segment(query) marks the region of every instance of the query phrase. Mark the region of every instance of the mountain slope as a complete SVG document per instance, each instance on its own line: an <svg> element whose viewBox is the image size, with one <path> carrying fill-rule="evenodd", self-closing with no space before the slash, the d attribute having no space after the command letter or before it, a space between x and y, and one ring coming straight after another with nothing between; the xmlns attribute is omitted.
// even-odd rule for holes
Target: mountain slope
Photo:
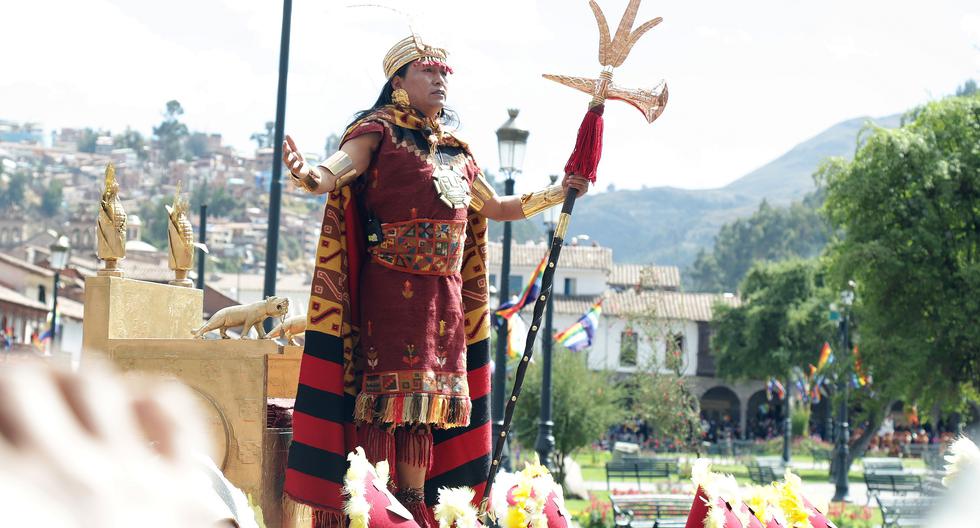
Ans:
<svg viewBox="0 0 980 528"><path fill-rule="evenodd" d="M608 192L589 196L576 206L568 237L585 233L601 245L613 248L616 262L654 263L685 267L691 263L700 249L711 247L715 236L721 226L738 218L749 216L763 199L775 204L787 204L802 197L814 189L812 175L822 160L830 156L851 157L855 149L857 135L870 118L856 118L836 124L814 137L801 143L771 162L719 189L703 190L689 190L666 187ZM880 125L891 128L899 126L901 115L894 115L872 120Z"/></svg>
<svg viewBox="0 0 980 528"><path fill-rule="evenodd" d="M899 127L901 116L897 114L881 118L860 117L836 124L812 138L799 144L783 155L722 188L724 190L753 196L760 200L764 198L773 203L785 203L800 199L813 188L812 175L823 159L833 156L841 156L852 157L856 146L856 139L860 131L870 121L887 128Z"/></svg>

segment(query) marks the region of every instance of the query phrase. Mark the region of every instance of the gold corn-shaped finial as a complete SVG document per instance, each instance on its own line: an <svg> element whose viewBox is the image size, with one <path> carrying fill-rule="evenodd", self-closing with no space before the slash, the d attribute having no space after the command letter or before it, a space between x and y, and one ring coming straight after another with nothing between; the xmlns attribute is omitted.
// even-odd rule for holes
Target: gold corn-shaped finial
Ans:
<svg viewBox="0 0 980 528"><path fill-rule="evenodd" d="M622 65L632 48L642 35L663 21L661 16L644 23L633 32L632 26L639 9L640 0L631 0L620 22L614 38L610 40L609 28L605 17L601 9L595 0L590 0L590 4L597 21L600 33L599 52L599 61L603 66L618 67Z"/></svg>

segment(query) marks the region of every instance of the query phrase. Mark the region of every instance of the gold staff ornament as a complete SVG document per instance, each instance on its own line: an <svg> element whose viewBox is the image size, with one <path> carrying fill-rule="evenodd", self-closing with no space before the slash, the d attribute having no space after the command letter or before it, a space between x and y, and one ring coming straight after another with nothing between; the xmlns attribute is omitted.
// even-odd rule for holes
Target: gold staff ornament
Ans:
<svg viewBox="0 0 980 528"><path fill-rule="evenodd" d="M631 0L617 29L615 36L611 38L605 17L595 0L589 1L599 27L599 61L603 68L597 79L554 75L544 75L544 77L590 94L592 98L578 131L575 147L565 166L565 174L583 177L595 184L597 166L601 156L604 122L602 116L606 99L622 100L641 111L650 124L662 114L667 99L667 90L665 82L650 90L622 88L612 83L613 69L623 64L633 47L642 35L663 21L659 17L644 23L633 31L633 23L639 8L640 0ZM553 294L554 276L577 195L576 188L568 188L559 217L548 258L548 264L542 277L541 293L536 300L524 353L515 373L512 394L504 410L504 422L496 438L486 485L481 502L481 511L487 512L487 501L500 463L500 459L510 428L516 404L532 353L536 337L548 298Z"/></svg>
<svg viewBox="0 0 980 528"><path fill-rule="evenodd" d="M624 101L640 111L650 124L663 113L668 97L668 91L666 83L662 81L652 89L636 89L621 87L612 83L612 69L621 66L640 37L663 21L662 17L655 18L644 23L633 31L632 27L639 8L640 0L631 0L617 29L615 36L611 39L608 25L602 10L594 0L590 0L590 6L596 18L600 35L598 56L600 64L604 67L598 79L560 75L544 74L543 77L586 93L593 96L590 107L602 104L608 99Z"/></svg>

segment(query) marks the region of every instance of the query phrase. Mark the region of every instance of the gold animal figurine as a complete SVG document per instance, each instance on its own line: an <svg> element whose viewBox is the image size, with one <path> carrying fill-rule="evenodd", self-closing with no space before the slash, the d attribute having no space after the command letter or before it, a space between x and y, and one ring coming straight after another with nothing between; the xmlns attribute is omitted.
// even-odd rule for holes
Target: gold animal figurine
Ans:
<svg viewBox="0 0 980 528"><path fill-rule="evenodd" d="M283 337L288 344L295 345L300 344L293 339L296 335L304 334L307 328L307 315L297 315L285 319L271 330L265 337L271 339L279 337Z"/></svg>
<svg viewBox="0 0 980 528"><path fill-rule="evenodd" d="M269 317L277 317L281 320L288 314L289 302L288 298L272 296L260 301L245 305L230 306L217 311L203 326L191 332L194 337L201 339L205 334L214 330L218 330L222 339L230 339L226 332L229 328L242 327L240 337L244 339L249 338L250 331L254 326L260 339L264 338L266 334L262 326L263 321Z"/></svg>
<svg viewBox="0 0 980 528"><path fill-rule="evenodd" d="M206 245L194 241L193 229L187 215L188 201L180 196L181 181L178 181L176 193L172 205L165 205L169 217L168 228L169 250L169 268L175 272L175 280L168 282L172 285L187 287L193 287L193 282L186 276L193 267L195 248L199 248L205 253L209 253Z"/></svg>
<svg viewBox="0 0 980 528"><path fill-rule="evenodd" d="M105 186L101 197L97 225L97 256L105 262L105 268L98 270L98 274L104 276L122 276L122 272L117 265L118 261L124 259L126 254L127 215L118 196L119 186L115 178L115 169L113 164L109 163L106 167L105 174Z"/></svg>

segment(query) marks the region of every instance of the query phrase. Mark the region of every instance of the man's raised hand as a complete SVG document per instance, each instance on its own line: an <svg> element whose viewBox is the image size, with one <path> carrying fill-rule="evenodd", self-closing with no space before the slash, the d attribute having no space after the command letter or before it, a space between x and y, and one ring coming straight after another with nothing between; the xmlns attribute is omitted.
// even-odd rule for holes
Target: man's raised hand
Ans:
<svg viewBox="0 0 980 528"><path fill-rule="evenodd" d="M311 166L307 163L292 139L289 135L286 135L283 144L283 161L290 173L291 179L296 186L311 192L315 191L319 183Z"/></svg>

